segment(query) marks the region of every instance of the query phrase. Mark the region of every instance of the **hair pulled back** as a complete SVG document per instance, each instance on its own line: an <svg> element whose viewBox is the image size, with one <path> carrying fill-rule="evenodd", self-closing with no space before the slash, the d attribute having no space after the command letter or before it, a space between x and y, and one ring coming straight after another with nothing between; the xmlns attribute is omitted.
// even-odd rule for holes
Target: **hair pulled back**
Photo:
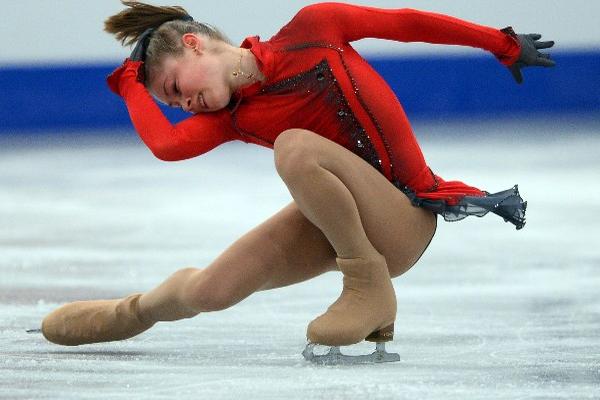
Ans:
<svg viewBox="0 0 600 400"><path fill-rule="evenodd" d="M148 77L152 70L159 67L166 56L172 56L177 57L183 55L183 45L180 37L187 33L197 33L211 39L231 43L229 39L219 30L208 24L195 21L185 21L180 19L189 15L185 9L179 6L156 6L136 1L120 0L127 8L116 14L107 18L104 24L104 30L112 35L125 46L131 45L137 42L144 31L150 28L155 29L151 37L146 51L145 66L146 77Z"/></svg>

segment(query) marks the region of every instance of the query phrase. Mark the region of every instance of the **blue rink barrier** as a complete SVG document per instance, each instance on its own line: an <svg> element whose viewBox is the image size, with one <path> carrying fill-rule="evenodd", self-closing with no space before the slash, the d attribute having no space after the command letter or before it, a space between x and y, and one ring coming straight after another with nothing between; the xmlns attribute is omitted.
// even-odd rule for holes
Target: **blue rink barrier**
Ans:
<svg viewBox="0 0 600 400"><path fill-rule="evenodd" d="M404 106L409 118L442 119L472 117L479 118L516 117L526 114L595 114L600 112L600 51L571 51L552 53L558 65L551 69L536 68L524 70L525 83L521 85L515 84L509 72L491 56L393 57L368 57L369 61L391 86ZM100 130L131 127L130 121L122 100L110 92L104 78L117 66L119 62L109 65L84 65L0 67L0 135L39 130ZM182 111L163 108L171 120L176 121L186 117Z"/></svg>

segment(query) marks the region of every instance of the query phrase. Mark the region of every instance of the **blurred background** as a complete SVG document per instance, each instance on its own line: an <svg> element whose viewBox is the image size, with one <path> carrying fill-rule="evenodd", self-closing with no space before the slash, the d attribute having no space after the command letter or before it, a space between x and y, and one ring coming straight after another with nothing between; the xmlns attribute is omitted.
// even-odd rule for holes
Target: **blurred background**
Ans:
<svg viewBox="0 0 600 400"><path fill-rule="evenodd" d="M415 2L371 0L356 3L392 8L409 7L445 13L485 25L501 28L511 24L518 33L542 33L545 40L555 40L557 44L552 53L558 64L553 70L526 70L524 85L516 85L508 72L490 55L478 49L422 44L407 44L376 40L362 40L355 45L383 75L397 93L411 118L428 119L508 117L537 114L591 114L600 111L600 3L580 0L555 0L542 3L486 0L422 1ZM2 0L0 66L0 134L18 134L23 131L40 130L97 130L129 127L129 120L120 99L110 93L105 84L105 78L130 52L102 30L104 19L122 8L118 0L85 2L78 0L60 0L52 2L24 0L18 2ZM247 36L258 35L265 40L277 32L299 9L311 1L205 1L179 0L179 4L198 20L208 22L220 28L237 44ZM172 113L171 118L181 118L182 114Z"/></svg>
<svg viewBox="0 0 600 400"><path fill-rule="evenodd" d="M600 391L600 252L597 242L600 219L600 156L600 2L579 0L519 1L514 0L356 1L366 5L394 8L408 7L444 13L500 29L510 24L519 33L542 33L544 40L556 40L554 69L525 69L523 85L515 84L510 73L489 54L477 49L371 40L356 42L356 47L386 78L404 105L430 167L446 180L458 179L494 193L517 184L528 203L526 228L517 232L495 215L439 225L434 241L415 267L394 282L399 303L395 339L388 349L401 354L401 363L367 368L317 368L301 358L307 323L334 301L341 291L341 276L334 272L291 287L257 293L230 309L175 323L164 323L129 341L68 348L53 345L24 331L38 326L45 315L63 303L78 300L119 297L152 289L180 267L206 267L232 242L288 204L292 198L275 170L271 150L232 141L200 157L180 163L161 163L141 142L132 127L122 100L109 91L104 79L130 52L101 30L105 18L123 9L118 0L0 0L0 398L5 399L174 399L339 399L358 398L381 399L598 399ZM197 19L219 27L236 43L253 34L267 40L309 1L173 0ZM174 121L186 116L171 109L167 115ZM354 351L367 354L372 347L364 345Z"/></svg>

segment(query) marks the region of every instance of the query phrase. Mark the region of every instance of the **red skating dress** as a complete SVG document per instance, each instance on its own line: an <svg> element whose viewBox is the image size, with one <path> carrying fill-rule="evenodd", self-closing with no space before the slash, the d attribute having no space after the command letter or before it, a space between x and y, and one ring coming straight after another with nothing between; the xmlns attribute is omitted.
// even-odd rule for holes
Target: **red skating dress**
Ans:
<svg viewBox="0 0 600 400"><path fill-rule="evenodd" d="M357 154L408 196L414 205L429 209L451 222L472 215L482 216L491 210L519 228L524 226L526 204L519 195L517 186L499 193L491 194L457 181L446 181L432 172L427 165L400 103L382 77L351 47L350 42L365 38L377 38L408 42L422 42L471 46L491 51L504 65L510 65L518 59L520 47L513 34L439 14L408 9L383 9L338 3L322 3L305 7L271 39L262 42L257 36L246 38L240 47L251 49L266 80L242 89L232 106L214 113L195 115L175 125L166 119L138 77L139 63L128 61L109 78L109 85L124 98L134 125L141 138L159 159L173 161L198 156L227 141L239 140L272 148L279 133L291 128L307 129L331 140Z"/></svg>

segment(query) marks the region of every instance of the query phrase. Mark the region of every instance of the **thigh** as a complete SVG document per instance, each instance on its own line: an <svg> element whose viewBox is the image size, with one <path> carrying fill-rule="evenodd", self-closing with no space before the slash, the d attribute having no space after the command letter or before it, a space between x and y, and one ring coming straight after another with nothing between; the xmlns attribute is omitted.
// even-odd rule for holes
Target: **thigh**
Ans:
<svg viewBox="0 0 600 400"><path fill-rule="evenodd" d="M318 164L336 175L350 191L355 199L361 220L367 236L375 248L386 257L392 277L401 275L414 265L430 243L436 229L437 219L432 212L412 205L409 199L383 175L364 160L347 149L310 131L304 131L307 152L316 154Z"/></svg>
<svg viewBox="0 0 600 400"><path fill-rule="evenodd" d="M236 303L256 291L270 289L289 285L309 279L330 270L336 269L335 252L322 232L301 213L295 203L292 202L267 220L239 238L230 246L202 272L205 277L233 297Z"/></svg>

